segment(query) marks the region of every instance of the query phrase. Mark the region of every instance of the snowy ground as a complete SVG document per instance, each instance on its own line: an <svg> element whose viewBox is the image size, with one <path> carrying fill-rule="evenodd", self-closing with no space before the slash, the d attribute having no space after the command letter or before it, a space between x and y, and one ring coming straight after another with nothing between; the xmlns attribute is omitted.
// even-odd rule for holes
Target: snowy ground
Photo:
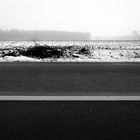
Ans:
<svg viewBox="0 0 140 140"><path fill-rule="evenodd" d="M79 42L75 41L72 42L68 41L47 41L49 42L44 41L40 42L35 42L41 45L43 45L47 44L47 45L55 47L56 46L62 47L73 46L72 50L69 50L72 52L68 52L66 53L70 53L73 55L68 55L64 57L56 58L47 58L41 59L33 58L25 56L8 56L0 57L0 62L140 62L140 41L83 41ZM34 45L34 42L29 41L31 42L24 41L26 42L21 41L23 42L0 42L0 46L1 50L0 54L2 54L3 48L27 48ZM79 54L78 55L77 50L82 47L84 47L89 49L90 50L90 54Z"/></svg>
<svg viewBox="0 0 140 140"><path fill-rule="evenodd" d="M12 57L14 56L6 56L2 58L0 58L0 62L140 62L140 58L135 58L131 57L128 55L124 53L124 54L125 55L121 56L123 54L122 52L120 56L118 52L109 51L103 50L105 51L96 51L93 53L93 57L83 56L78 57L80 58L63 58L53 59L55 58L51 59L52 58L40 59L32 58L24 56ZM133 53L132 54L133 56Z"/></svg>

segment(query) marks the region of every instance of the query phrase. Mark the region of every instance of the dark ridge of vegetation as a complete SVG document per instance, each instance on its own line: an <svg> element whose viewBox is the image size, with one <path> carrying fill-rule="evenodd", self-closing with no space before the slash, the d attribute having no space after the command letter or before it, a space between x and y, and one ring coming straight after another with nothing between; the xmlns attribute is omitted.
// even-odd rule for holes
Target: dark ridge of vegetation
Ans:
<svg viewBox="0 0 140 140"><path fill-rule="evenodd" d="M20 54L24 56L35 58L43 59L44 58L59 58L63 56L63 49L61 48L50 47L50 46L45 45L43 46L36 46L27 48L25 51L21 51Z"/></svg>
<svg viewBox="0 0 140 140"><path fill-rule="evenodd" d="M134 56L135 54L134 58L140 58L140 53L136 52L134 52Z"/></svg>
<svg viewBox="0 0 140 140"><path fill-rule="evenodd" d="M21 56L25 56L35 58L41 59L46 58L54 58L67 57L72 56L73 48L73 46L69 46L63 47L53 46L43 45L35 44L35 46L31 46L27 48L18 47L1 49L0 51L0 55L1 57L10 56L15 56L13 57Z"/></svg>
<svg viewBox="0 0 140 140"><path fill-rule="evenodd" d="M13 57L20 56L15 52L6 52L8 53L3 52L2 55L2 57L9 56L15 56Z"/></svg>
<svg viewBox="0 0 140 140"><path fill-rule="evenodd" d="M0 50L0 56L2 57L9 56L13 56L15 57L20 56L24 56L34 58L40 59L49 58L62 58L60 57L69 58L73 58L71 57L79 58L81 54L82 55L90 55L90 49L85 47L82 48L73 46L63 46L65 47L59 46L54 46L42 45L36 44L33 46L31 46L27 48L19 47L7 48Z"/></svg>
<svg viewBox="0 0 140 140"><path fill-rule="evenodd" d="M17 57L15 56L20 56L20 55L23 50L22 48L5 48L7 49L0 50L1 52L1 56L3 57L8 56L12 56Z"/></svg>
<svg viewBox="0 0 140 140"><path fill-rule="evenodd" d="M81 48L78 52L78 54L83 54L87 55L90 54L90 50L88 48L85 47Z"/></svg>

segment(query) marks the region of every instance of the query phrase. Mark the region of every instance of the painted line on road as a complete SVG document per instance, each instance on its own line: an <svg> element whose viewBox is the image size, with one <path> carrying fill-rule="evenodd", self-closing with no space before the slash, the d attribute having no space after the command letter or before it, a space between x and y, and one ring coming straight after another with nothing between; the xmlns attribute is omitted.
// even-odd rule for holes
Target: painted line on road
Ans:
<svg viewBox="0 0 140 140"><path fill-rule="evenodd" d="M118 100L123 101L140 101L140 96L0 96L0 101L120 101Z"/></svg>

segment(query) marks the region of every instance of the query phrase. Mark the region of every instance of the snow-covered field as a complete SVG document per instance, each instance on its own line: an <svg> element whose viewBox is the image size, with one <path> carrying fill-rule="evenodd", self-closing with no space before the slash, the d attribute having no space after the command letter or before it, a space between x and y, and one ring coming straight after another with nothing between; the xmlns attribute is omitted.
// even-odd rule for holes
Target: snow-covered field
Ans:
<svg viewBox="0 0 140 140"><path fill-rule="evenodd" d="M17 42L11 41L1 41L0 44L0 62L140 62L140 41L35 41L37 42L31 41L21 41ZM61 48L65 48L64 55L58 58L50 57L42 58L38 58L21 55L19 54L14 56L10 54L11 55L7 55L9 51L10 52L14 52L18 50L15 49L25 49L25 50L32 46L32 47L36 45L41 46L47 45L45 46L50 46L53 48L57 48L57 47ZM84 51L82 51L82 48L84 48Z"/></svg>

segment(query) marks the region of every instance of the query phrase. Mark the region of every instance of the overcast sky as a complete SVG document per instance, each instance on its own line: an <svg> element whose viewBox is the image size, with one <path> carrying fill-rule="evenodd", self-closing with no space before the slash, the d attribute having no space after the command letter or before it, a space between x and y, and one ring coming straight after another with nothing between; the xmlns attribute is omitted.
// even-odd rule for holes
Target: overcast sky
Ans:
<svg viewBox="0 0 140 140"><path fill-rule="evenodd" d="M76 31L87 32L91 32L92 36L106 36L123 35L130 34L134 30L140 31L140 0L0 0L0 28L5 29L12 29L14 28L28 30L42 30L46 29L47 30Z"/></svg>

